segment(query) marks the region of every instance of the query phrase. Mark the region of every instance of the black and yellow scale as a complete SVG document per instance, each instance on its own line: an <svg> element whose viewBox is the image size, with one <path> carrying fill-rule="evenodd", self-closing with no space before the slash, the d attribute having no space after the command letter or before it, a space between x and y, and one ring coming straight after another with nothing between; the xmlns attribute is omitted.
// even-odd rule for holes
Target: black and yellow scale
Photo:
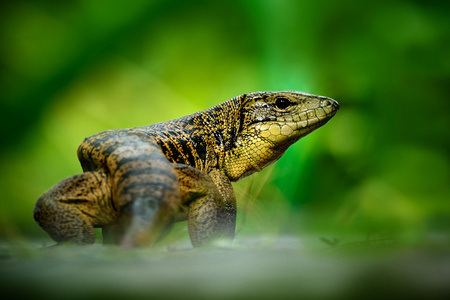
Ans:
<svg viewBox="0 0 450 300"><path fill-rule="evenodd" d="M168 231L174 222L188 220L188 228L192 244L196 247L208 244L219 238L230 240L234 239L236 216L236 201L231 183L260 170L279 159L290 145L324 124L333 117L339 108L338 102L330 98L293 91L277 92L259 92L244 94L206 110L174 120L142 127L102 132L85 139L78 148L78 157L84 172L68 178L58 183L38 199L34 212L34 219L57 243L70 242L80 244L89 244L95 241L94 228L101 226L105 241L114 242L124 247L149 246Z"/></svg>

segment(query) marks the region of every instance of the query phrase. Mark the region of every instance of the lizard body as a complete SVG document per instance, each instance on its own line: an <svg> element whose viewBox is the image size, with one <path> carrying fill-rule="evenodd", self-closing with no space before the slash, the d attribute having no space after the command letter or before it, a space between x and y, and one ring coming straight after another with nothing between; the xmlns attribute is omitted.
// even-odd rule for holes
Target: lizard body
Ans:
<svg viewBox="0 0 450 300"><path fill-rule="evenodd" d="M171 121L135 128L105 131L85 139L78 148L78 157L84 172L68 178L58 183L39 198L34 209L35 220L56 242L72 242L80 244L89 244L95 241L94 227L103 228L104 241L111 241L126 247L151 245L166 232L174 222L187 219L191 241L194 246L202 246L218 238L233 239L235 230L236 202L231 183L260 170L279 159L288 147L304 136L326 123L336 112L339 107L338 103L330 98L291 91L281 92L259 92L242 95L203 111Z"/></svg>

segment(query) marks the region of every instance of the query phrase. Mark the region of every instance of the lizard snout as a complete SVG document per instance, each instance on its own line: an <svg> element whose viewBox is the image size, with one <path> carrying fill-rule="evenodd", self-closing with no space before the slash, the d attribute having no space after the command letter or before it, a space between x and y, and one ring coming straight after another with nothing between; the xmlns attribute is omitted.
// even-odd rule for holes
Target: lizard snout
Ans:
<svg viewBox="0 0 450 300"><path fill-rule="evenodd" d="M329 98L326 99L321 101L321 107L326 107L330 106L334 109L332 110L338 110L340 107L339 103L336 100Z"/></svg>

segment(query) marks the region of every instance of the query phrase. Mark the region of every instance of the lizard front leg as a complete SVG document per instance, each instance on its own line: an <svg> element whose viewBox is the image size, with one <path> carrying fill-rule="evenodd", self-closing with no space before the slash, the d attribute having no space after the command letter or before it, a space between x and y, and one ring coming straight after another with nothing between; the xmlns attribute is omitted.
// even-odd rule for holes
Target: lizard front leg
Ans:
<svg viewBox="0 0 450 300"><path fill-rule="evenodd" d="M236 218L236 202L233 190L230 182L226 176L218 170L214 170L208 174L204 173L186 165L176 165L180 184L182 207L187 207L188 212L186 217L188 221L188 229L192 245L196 247L207 245L218 239L224 239L231 242L234 239Z"/></svg>

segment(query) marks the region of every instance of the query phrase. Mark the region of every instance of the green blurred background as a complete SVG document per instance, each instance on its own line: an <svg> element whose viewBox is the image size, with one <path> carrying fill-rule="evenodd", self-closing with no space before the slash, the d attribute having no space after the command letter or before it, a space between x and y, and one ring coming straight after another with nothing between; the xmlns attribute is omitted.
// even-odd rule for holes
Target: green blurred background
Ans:
<svg viewBox="0 0 450 300"><path fill-rule="evenodd" d="M81 171L76 155L77 146L83 138L103 130L139 126L175 118L210 107L242 93L265 90L296 90L333 97L341 104L341 110L328 124L293 146L275 166L235 184L239 205L238 238L249 236L285 236L309 237L330 246L351 241L395 241L404 244L448 244L450 229L450 117L450 30L447 1L381 1L321 0L311 1L279 0L205 1L145 0L123 1L9 1L0 5L0 84L1 108L0 191L0 238L5 241L15 240L52 242L34 222L32 212L36 199L56 182ZM180 227L178 237L187 238L187 233Z"/></svg>

